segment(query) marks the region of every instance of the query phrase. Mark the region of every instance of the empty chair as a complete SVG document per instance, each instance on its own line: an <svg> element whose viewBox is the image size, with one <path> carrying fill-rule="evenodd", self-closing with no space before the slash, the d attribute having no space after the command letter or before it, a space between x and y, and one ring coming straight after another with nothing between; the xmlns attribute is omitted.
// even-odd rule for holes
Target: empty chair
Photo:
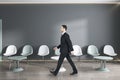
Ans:
<svg viewBox="0 0 120 80"><path fill-rule="evenodd" d="M27 56L26 57L32 54L33 54L33 49L31 45L25 45L23 48L21 55L23 56Z"/></svg>
<svg viewBox="0 0 120 80"><path fill-rule="evenodd" d="M110 45L105 45L103 50L104 54L111 56L116 56L118 54L115 53L114 48Z"/></svg>
<svg viewBox="0 0 120 80"><path fill-rule="evenodd" d="M3 54L6 58L7 57L8 60L10 58L8 57L15 55L17 53L17 49L15 45L9 45L6 50L7 51ZM10 63L9 68L10 70L11 64L11 60Z"/></svg>
<svg viewBox="0 0 120 80"><path fill-rule="evenodd" d="M6 50L6 51L3 55L8 57L16 54L17 53L17 49L15 45L9 45Z"/></svg>
<svg viewBox="0 0 120 80"><path fill-rule="evenodd" d="M73 55L76 56L81 56L82 54L82 50L80 46L78 45L73 45L74 53Z"/></svg>
<svg viewBox="0 0 120 80"><path fill-rule="evenodd" d="M33 53L33 49L31 45L25 45L23 48L21 55L22 56L15 56L9 57L9 59L14 61L16 64L15 63L15 68L12 70L15 72L19 72L25 70L23 68L19 66L19 62L23 60L27 59L27 57Z"/></svg>
<svg viewBox="0 0 120 80"><path fill-rule="evenodd" d="M33 54L33 47L30 45L25 45L23 48L21 55L25 57L29 57L28 56ZM28 58L27 61L28 63Z"/></svg>
<svg viewBox="0 0 120 80"><path fill-rule="evenodd" d="M88 54L94 57L95 56L99 56L100 55L96 46L94 45L89 45L87 51Z"/></svg>
<svg viewBox="0 0 120 80"><path fill-rule="evenodd" d="M81 54L82 56L82 50L80 46L78 45L73 45L74 54L71 54L77 57L79 57L79 61L80 59Z"/></svg>
<svg viewBox="0 0 120 80"><path fill-rule="evenodd" d="M49 47L46 45L42 45L39 47L38 54L40 56L42 56L43 60L45 60L44 57L45 56L49 55Z"/></svg>
<svg viewBox="0 0 120 80"><path fill-rule="evenodd" d="M101 61L100 69L99 67L97 70L105 72L109 72L110 71L106 66L106 62L109 61L113 60L113 57L110 56L115 56L117 55L114 51L113 47L110 45L105 45L104 49L103 50L104 54L109 55L109 56L96 56L93 58Z"/></svg>

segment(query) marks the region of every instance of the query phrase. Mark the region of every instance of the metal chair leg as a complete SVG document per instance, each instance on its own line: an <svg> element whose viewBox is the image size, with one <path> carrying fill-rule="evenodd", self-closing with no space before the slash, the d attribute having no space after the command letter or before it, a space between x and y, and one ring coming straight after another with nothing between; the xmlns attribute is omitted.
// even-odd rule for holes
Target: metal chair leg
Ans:
<svg viewBox="0 0 120 80"><path fill-rule="evenodd" d="M44 65L45 63L45 57L43 55L42 59L44 60Z"/></svg>
<svg viewBox="0 0 120 80"><path fill-rule="evenodd" d="M97 70L105 72L109 72L110 71L106 66L106 61L105 60L101 60L101 64L100 68L97 69Z"/></svg>
<svg viewBox="0 0 120 80"><path fill-rule="evenodd" d="M12 65L12 61L10 60L9 59L10 64L9 65L9 70L10 70Z"/></svg>
<svg viewBox="0 0 120 80"><path fill-rule="evenodd" d="M19 61L17 59L15 62L16 64L14 70L13 68L13 72L19 72L25 70L19 66Z"/></svg>

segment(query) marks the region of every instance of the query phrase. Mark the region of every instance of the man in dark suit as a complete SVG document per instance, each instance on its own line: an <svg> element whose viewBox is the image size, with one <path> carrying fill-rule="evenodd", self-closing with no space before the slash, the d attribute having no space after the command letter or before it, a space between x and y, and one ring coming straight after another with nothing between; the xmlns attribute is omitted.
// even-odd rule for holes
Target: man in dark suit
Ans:
<svg viewBox="0 0 120 80"><path fill-rule="evenodd" d="M61 53L59 58L57 66L55 70L50 70L51 73L56 76L58 73L61 66L63 62L64 58L66 58L70 64L73 70L73 72L69 74L72 75L79 73L78 72L70 56L70 52L71 54L75 53L73 51L72 43L68 34L66 33L67 27L66 25L62 25L61 29L60 30L62 33L60 45L54 48L55 51L56 49L60 48L60 53Z"/></svg>

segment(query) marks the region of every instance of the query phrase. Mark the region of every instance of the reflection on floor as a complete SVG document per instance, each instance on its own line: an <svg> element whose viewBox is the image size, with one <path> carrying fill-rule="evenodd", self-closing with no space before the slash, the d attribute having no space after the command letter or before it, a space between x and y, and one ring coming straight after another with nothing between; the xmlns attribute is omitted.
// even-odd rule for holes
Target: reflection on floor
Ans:
<svg viewBox="0 0 120 80"><path fill-rule="evenodd" d="M75 62L76 65L78 69L79 73L76 75L71 76L69 75L72 71L72 70L70 66L67 62L64 62L64 66L67 70L66 72L60 73L56 77L49 73L49 68L57 67L56 66L56 62L46 62L45 64L42 62L29 62L28 64L25 62L21 62L21 63L20 67L21 65L25 70L23 72L15 73L8 69L9 63L7 62L1 62L0 65L0 80L120 80L120 67L119 63L107 63L107 67L112 71L108 72L104 72L96 71L95 69L99 67L100 66L99 62L84 62L78 61L80 62Z"/></svg>

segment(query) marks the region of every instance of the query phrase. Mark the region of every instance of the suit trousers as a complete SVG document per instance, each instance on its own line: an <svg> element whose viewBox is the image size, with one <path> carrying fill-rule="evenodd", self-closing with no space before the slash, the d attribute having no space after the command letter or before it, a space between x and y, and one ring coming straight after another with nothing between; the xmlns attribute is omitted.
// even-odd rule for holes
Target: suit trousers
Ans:
<svg viewBox="0 0 120 80"><path fill-rule="evenodd" d="M71 58L69 53L61 53L58 61L57 66L55 70L55 74L58 74L60 68L65 58L67 59L71 66L73 70L73 72L77 72L77 71L76 67Z"/></svg>

